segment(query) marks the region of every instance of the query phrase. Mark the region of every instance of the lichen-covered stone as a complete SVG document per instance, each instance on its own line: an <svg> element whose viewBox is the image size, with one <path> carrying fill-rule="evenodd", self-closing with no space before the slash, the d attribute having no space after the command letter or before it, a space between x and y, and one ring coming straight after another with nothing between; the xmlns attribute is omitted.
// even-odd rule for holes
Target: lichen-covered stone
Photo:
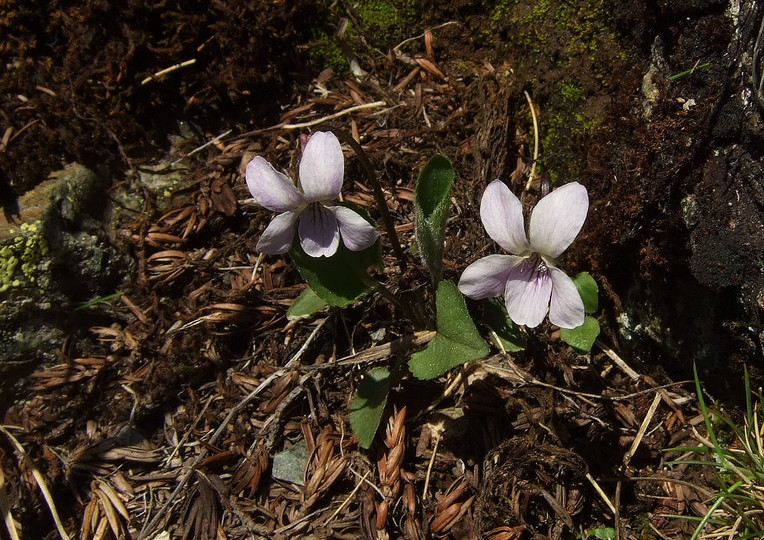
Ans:
<svg viewBox="0 0 764 540"><path fill-rule="evenodd" d="M4 363L19 361L38 363L50 358L66 336L90 325L90 318L84 312L74 312L77 306L94 297L113 293L134 272L135 263L125 250L114 244L109 198L106 192L109 179L76 163L53 174L51 178L20 198L18 221L0 228L0 350L0 357Z"/></svg>

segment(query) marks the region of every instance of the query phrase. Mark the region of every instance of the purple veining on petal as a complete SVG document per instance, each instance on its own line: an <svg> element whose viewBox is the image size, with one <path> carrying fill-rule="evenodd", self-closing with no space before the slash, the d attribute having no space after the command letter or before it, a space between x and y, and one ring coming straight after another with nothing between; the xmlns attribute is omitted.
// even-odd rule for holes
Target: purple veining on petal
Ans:
<svg viewBox="0 0 764 540"><path fill-rule="evenodd" d="M459 281L458 287L465 296L474 299L496 297L504 294L508 277L512 268L522 263L525 259L512 255L493 254L482 258L469 265L464 271Z"/></svg>
<svg viewBox="0 0 764 540"><path fill-rule="evenodd" d="M527 257L521 264L512 268L509 273L504 294L507 310L511 319L517 324L533 327L538 326L543 320L548 310L552 288L552 283L547 265L537 256Z"/></svg>
<svg viewBox="0 0 764 540"><path fill-rule="evenodd" d="M311 203L299 214L298 231L301 245L306 254L312 257L330 257L336 252L339 244L339 230L335 214L319 203Z"/></svg>

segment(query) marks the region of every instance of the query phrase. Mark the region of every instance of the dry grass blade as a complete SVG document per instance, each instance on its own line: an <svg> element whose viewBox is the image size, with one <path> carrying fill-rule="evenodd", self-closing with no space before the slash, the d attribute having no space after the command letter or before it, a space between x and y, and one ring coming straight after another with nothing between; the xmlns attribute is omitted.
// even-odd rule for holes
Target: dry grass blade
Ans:
<svg viewBox="0 0 764 540"><path fill-rule="evenodd" d="M2 513L4 523L9 536L13 540L19 540L20 538L19 533L21 529L20 524L16 522L11 514L10 503L5 488L5 476L1 467L0 470L0 513Z"/></svg>
<svg viewBox="0 0 764 540"><path fill-rule="evenodd" d="M5 426L0 426L0 430L10 441L16 450L21 456L27 466L31 471L50 511L60 537L66 540L70 538L65 530L57 512L55 504L42 474L16 438L7 430Z"/></svg>
<svg viewBox="0 0 764 540"><path fill-rule="evenodd" d="M117 514L121 515L125 520L129 520L129 515L121 500L111 487L101 480L95 480L92 485L92 493L97 499L100 509L103 513L108 521L109 527L116 538L120 538L124 537L125 527Z"/></svg>

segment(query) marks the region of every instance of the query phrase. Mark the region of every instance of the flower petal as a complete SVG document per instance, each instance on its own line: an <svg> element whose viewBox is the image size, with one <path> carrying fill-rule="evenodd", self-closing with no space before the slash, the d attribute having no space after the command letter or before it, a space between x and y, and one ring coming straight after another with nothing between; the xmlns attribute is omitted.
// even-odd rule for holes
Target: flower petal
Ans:
<svg viewBox="0 0 764 540"><path fill-rule="evenodd" d="M329 209L335 214L343 244L351 251L360 251L369 247L375 242L380 235L378 231L369 222L356 212L349 208L341 206L334 206Z"/></svg>
<svg viewBox="0 0 764 540"><path fill-rule="evenodd" d="M553 258L557 257L566 250L578 234L587 216L589 201L587 190L584 186L576 182L571 182L553 191L539 201L532 213L530 221L530 244L533 251Z"/></svg>
<svg viewBox="0 0 764 540"><path fill-rule="evenodd" d="M296 225L299 212L286 212L276 216L266 228L257 244L256 249L261 252L267 254L279 254L287 252L292 244L296 230Z"/></svg>
<svg viewBox="0 0 764 540"><path fill-rule="evenodd" d="M577 327L584 323L585 315L583 301L572 279L561 270L555 267L549 267L550 274L552 282L552 290L549 315L550 322L555 325L564 328L572 329Z"/></svg>
<svg viewBox="0 0 764 540"><path fill-rule="evenodd" d="M270 163L260 156L256 156L247 164L245 178L250 192L260 205L274 212L284 212L295 210L304 200L292 181L285 175L275 170Z"/></svg>
<svg viewBox="0 0 764 540"><path fill-rule="evenodd" d="M518 256L494 254L482 258L469 265L464 271L459 281L458 287L463 294L471 299L480 299L501 296L505 291L508 277L512 268L522 263L524 259Z"/></svg>
<svg viewBox="0 0 764 540"><path fill-rule="evenodd" d="M489 236L505 250L516 255L522 255L530 249L525 232L521 202L501 180L495 180L488 185L481 200L480 212L481 220Z"/></svg>
<svg viewBox="0 0 764 540"><path fill-rule="evenodd" d="M330 132L315 132L310 138L305 147L299 167L300 185L307 201L314 202L337 199L342 186L344 174L344 160L340 144L336 136Z"/></svg>
<svg viewBox="0 0 764 540"><path fill-rule="evenodd" d="M336 253L339 243L339 233L337 221L334 213L319 203L312 203L301 212L298 225L298 231L301 245L306 254L312 257L330 257Z"/></svg>
<svg viewBox="0 0 764 540"><path fill-rule="evenodd" d="M511 269L506 284L505 299L508 315L516 324L531 327L536 327L542 322L548 310L552 288L552 282L546 265L540 264L538 258L532 257L525 260L520 264Z"/></svg>

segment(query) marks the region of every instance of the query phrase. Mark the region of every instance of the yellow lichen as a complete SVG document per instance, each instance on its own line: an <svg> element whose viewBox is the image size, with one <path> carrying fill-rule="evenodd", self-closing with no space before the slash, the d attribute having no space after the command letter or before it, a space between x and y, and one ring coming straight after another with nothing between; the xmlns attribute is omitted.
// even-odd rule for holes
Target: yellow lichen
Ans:
<svg viewBox="0 0 764 540"><path fill-rule="evenodd" d="M25 223L20 226L22 234L16 237L10 242L0 248L0 292L4 292L11 288L34 284L39 280L37 275L39 260L48 254L49 250L39 222L29 224Z"/></svg>

